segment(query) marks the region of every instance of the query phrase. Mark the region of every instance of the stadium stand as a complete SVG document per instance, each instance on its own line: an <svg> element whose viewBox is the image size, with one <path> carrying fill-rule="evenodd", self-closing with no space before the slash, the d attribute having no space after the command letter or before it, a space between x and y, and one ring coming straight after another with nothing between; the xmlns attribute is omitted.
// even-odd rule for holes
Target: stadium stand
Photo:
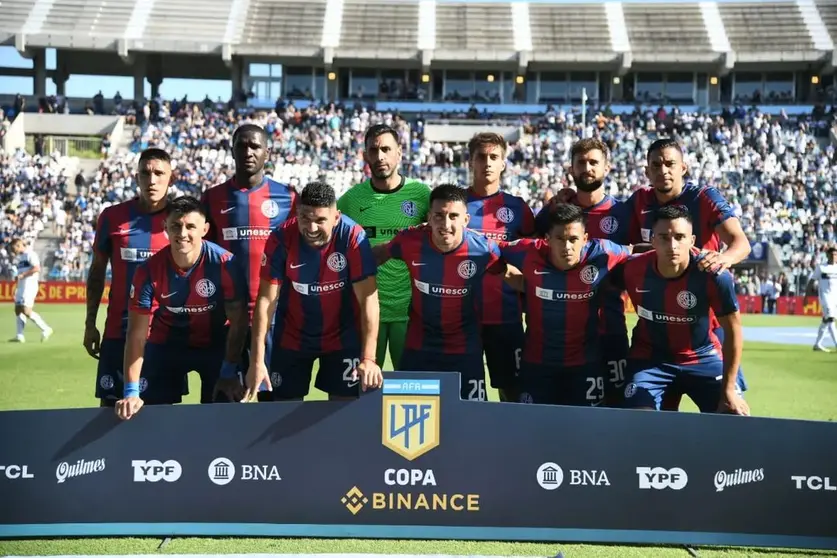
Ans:
<svg viewBox="0 0 837 558"><path fill-rule="evenodd" d="M728 37L732 47L741 61L750 60L780 60L814 58L818 57L810 35L796 3L792 2L746 3L729 3L723 2L718 5Z"/></svg>
<svg viewBox="0 0 837 558"><path fill-rule="evenodd" d="M322 38L322 31L326 5L324 1L310 0L300 1L252 0L245 21L242 43L250 53L259 54L264 45L272 45L280 41L284 48L295 50L300 56L310 56L319 51Z"/></svg>
<svg viewBox="0 0 837 558"><path fill-rule="evenodd" d="M511 18L511 11L508 4L485 4L479 3L457 4L443 3L436 6L436 48L438 52L433 55L446 60L455 59L484 59L505 60L513 57L515 53L512 28L509 22Z"/></svg>
<svg viewBox="0 0 837 558"><path fill-rule="evenodd" d="M530 4L529 9L534 61L548 61L576 57L581 60L604 61L613 57L609 28L603 4ZM583 29L584 33L579 33L578 29Z"/></svg>
<svg viewBox="0 0 837 558"><path fill-rule="evenodd" d="M349 50L363 58L411 58L417 55L419 10L417 2L392 3L381 0L362 1L350 0L344 3L340 45L341 51ZM380 25L382 21L388 22L385 26Z"/></svg>
<svg viewBox="0 0 837 558"><path fill-rule="evenodd" d="M44 20L41 30L48 33L69 34L84 34L93 36L102 35L111 35L117 30L124 30L130 19L135 4L127 0L115 0L90 2L83 0L59 0L53 3Z"/></svg>
<svg viewBox="0 0 837 558"><path fill-rule="evenodd" d="M641 61L644 56L651 55L653 60L662 53L670 53L675 56L685 51L694 59L694 54L704 54L708 60L716 58L717 54L713 53L699 4L695 3L670 4L658 5L625 3L623 7L631 48L637 61Z"/></svg>

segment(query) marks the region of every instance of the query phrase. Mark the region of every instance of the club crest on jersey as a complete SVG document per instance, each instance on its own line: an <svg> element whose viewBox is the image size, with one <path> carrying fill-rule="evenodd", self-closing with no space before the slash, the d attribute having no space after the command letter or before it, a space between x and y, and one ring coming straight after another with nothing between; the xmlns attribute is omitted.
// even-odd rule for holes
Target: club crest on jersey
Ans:
<svg viewBox="0 0 837 558"><path fill-rule="evenodd" d="M684 291L679 292L676 299L679 306L685 310L689 310L695 307L697 303L697 298L692 292L684 290Z"/></svg>
<svg viewBox="0 0 837 558"><path fill-rule="evenodd" d="M457 271L460 276L464 279L469 279L475 276L477 269L476 263L472 260L468 259L461 262L458 266Z"/></svg>
<svg viewBox="0 0 837 558"><path fill-rule="evenodd" d="M207 298L211 297L216 291L216 287L214 283L208 279L204 278L196 282L195 289L196 293L202 297Z"/></svg>
<svg viewBox="0 0 837 558"><path fill-rule="evenodd" d="M600 222L600 230L604 233L609 235L615 233L618 229L618 221L615 217L611 216L605 216Z"/></svg>
<svg viewBox="0 0 837 558"><path fill-rule="evenodd" d="M507 207L501 207L496 211L495 216L500 222L507 224L513 221L515 216L514 211Z"/></svg>
<svg viewBox="0 0 837 558"><path fill-rule="evenodd" d="M270 219L274 218L278 215L280 210L277 202L273 200L265 200L261 205L261 210L264 216Z"/></svg>
<svg viewBox="0 0 837 558"><path fill-rule="evenodd" d="M593 265L587 265L581 270L580 275L580 280L584 283L588 285L592 285L597 280L599 275L599 271L597 267Z"/></svg>
<svg viewBox="0 0 837 558"><path fill-rule="evenodd" d="M418 212L417 206L416 206L415 202L407 200L409 201L404 201L401 205L401 209L402 213L408 217L413 218L417 216Z"/></svg>
<svg viewBox="0 0 837 558"><path fill-rule="evenodd" d="M336 252L330 255L327 259L327 265L330 270L337 273L343 270L347 266L347 261L344 255L340 253Z"/></svg>

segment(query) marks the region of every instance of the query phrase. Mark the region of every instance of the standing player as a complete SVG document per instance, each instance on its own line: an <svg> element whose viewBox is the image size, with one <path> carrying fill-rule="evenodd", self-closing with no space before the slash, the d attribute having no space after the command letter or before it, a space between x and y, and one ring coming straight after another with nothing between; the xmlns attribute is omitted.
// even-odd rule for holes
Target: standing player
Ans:
<svg viewBox="0 0 837 558"><path fill-rule="evenodd" d="M455 371L461 374L461 398L467 400L486 401L485 378L478 306L481 302L482 281L484 273L511 274L500 255L496 242L468 229L467 192L453 183L437 186L431 193L428 224L402 231L389 243L378 245L374 249L379 265L394 257L407 264L413 282L406 342L401 369L419 371Z"/></svg>
<svg viewBox="0 0 837 558"><path fill-rule="evenodd" d="M818 265L810 278L806 291L811 287L814 280L818 281L818 291L822 314L822 322L819 328L817 338L813 348L816 351L831 352L822 345L827 330L830 334L832 341L837 349L837 327L834 322L837 317L837 247L833 246L827 249L827 263ZM803 302L807 306L807 296Z"/></svg>
<svg viewBox="0 0 837 558"><path fill-rule="evenodd" d="M137 174L138 196L131 200L108 207L99 214L94 241L92 262L88 274L86 290L87 308L83 343L88 353L99 360L95 396L100 399L100 406L112 406L123 392L123 360L125 349L125 338L128 321L129 292L137 266L155 253L168 245L165 223L168 190L172 180L171 157L164 150L153 148L142 152L139 158ZM108 263L111 268L111 286L108 297L107 315L103 339L96 325L98 311L105 286ZM184 386L184 393L188 393L188 386Z"/></svg>
<svg viewBox="0 0 837 558"><path fill-rule="evenodd" d="M124 363L125 375L124 397L115 404L117 416L127 421L145 405L175 404L181 401L184 378L192 369L199 373L201 380L201 403L212 403L219 390L231 400L240 401L242 388L236 376L247 332L247 286L233 254L210 242L202 241L209 228L203 207L195 197L184 196L171 202L168 207L167 230L171 243L137 268L130 292L130 307Z"/></svg>
<svg viewBox="0 0 837 558"><path fill-rule="evenodd" d="M597 406L603 402L605 395L605 372L602 362L608 339L600 334L600 312L608 276L615 267L629 258L630 250L607 240L589 240L585 227L583 210L575 205L555 204L548 212L548 231L545 239L530 240L526 239L508 244L501 244L503 257L523 273L527 303L527 323L521 374L521 403Z"/></svg>
<svg viewBox="0 0 837 558"><path fill-rule="evenodd" d="M279 227L293 215L297 195L290 186L273 181L265 176L264 167L268 157L268 135L264 129L254 124L245 124L236 129L233 135L233 155L235 163L235 175L231 180L211 188L204 193L202 202L209 217L210 229L207 239L233 253L241 264L249 288L248 311L251 319L258 291L262 256L271 231ZM246 372L248 356L245 352L241 377ZM270 400L270 394L264 393L261 399ZM265 353L269 359L270 348Z"/></svg>
<svg viewBox="0 0 837 558"><path fill-rule="evenodd" d="M389 241L400 231L408 227L420 224L426 219L429 206L430 189L426 184L402 176L399 171L402 155L396 130L386 125L378 124L369 128L365 135L364 161L369 165L372 175L368 180L352 187L338 201L337 206L341 213L363 226L371 246ZM394 369L398 371L405 340L410 298L410 275L403 262L393 260L380 267L377 272L381 321L378 335L376 360L380 364L384 363L388 345L390 358Z"/></svg>
<svg viewBox="0 0 837 558"><path fill-rule="evenodd" d="M250 400L256 388L268 379L268 370L265 366L265 340L271 318L268 311L276 305L278 319L273 331L273 352L268 362L274 400L301 400L308 394L314 361L320 359L315 386L328 394L331 400L357 398L359 390L382 385L383 379L375 357L379 323L378 296L375 277L376 267L370 245L362 228L337 210L335 191L321 181L307 184L300 196L296 217L272 232L262 262L261 282L252 324L251 358L246 380L245 400Z"/></svg>
<svg viewBox="0 0 837 558"><path fill-rule="evenodd" d="M532 210L522 198L500 191L500 181L506 166L507 143L502 135L490 132L482 132L472 137L468 145L469 163L473 178L468 193L467 211L470 216L469 228L482 233L489 239L508 242L534 235L534 216ZM523 340L522 311L520 294L513 289L499 275L485 274L481 306L481 333L491 385L497 389L501 401L515 402L519 400L518 378Z"/></svg>
<svg viewBox="0 0 837 558"><path fill-rule="evenodd" d="M600 139L586 138L578 141L571 147L571 174L577 190L568 201L582 208L585 215L587 233L590 239L602 239L620 242L625 227L623 214L624 206L613 197L605 193L604 180L610 171L609 150ZM624 303L621 291L613 286L610 281L601 287L603 300L601 315L601 327L603 358L607 376L605 386L605 405L619 408L623 398L628 349L629 345ZM549 229L549 211L541 211L536 220L538 236L547 236ZM551 209L566 196L556 196L547 208Z"/></svg>
<svg viewBox="0 0 837 558"><path fill-rule="evenodd" d="M42 332L42 341L46 341L54 332L33 308L39 289L39 280L41 268L39 257L32 247L27 248L23 239L14 239L11 244L10 248L13 255L17 256L16 266L17 272L17 284L14 299L17 331L16 336L9 341L14 342L25 343L24 329L27 319L31 320Z"/></svg>
<svg viewBox="0 0 837 558"><path fill-rule="evenodd" d="M695 237L690 214L683 206L669 205L655 210L652 222L652 251L631 258L622 268L623 284L636 308L639 319L634 329L629 356L630 381L625 390L626 407L661 409L664 395L670 390L688 395L703 412L720 412L744 415L750 415L749 407L741 396L736 380L742 354L743 336L739 310L731 273L725 270L719 273L699 268L697 251L693 251ZM720 322L725 334L722 343L713 332L715 317Z"/></svg>
<svg viewBox="0 0 837 558"><path fill-rule="evenodd" d="M650 242L653 218L657 209L671 205L684 205L692 219L696 247L704 253L698 267L718 272L729 269L749 256L751 246L732 208L715 187L701 187L693 183L683 183L688 167L684 161L682 149L672 138L654 141L648 149L646 174L653 187L636 190L626 202L626 226L621 243L636 245ZM671 390L663 408L675 411L679 406L679 396ZM747 387L743 372L739 371L737 380L742 391L746 391ZM715 322L715 335L723 342L724 330ZM722 241L728 247L724 252L720 252Z"/></svg>

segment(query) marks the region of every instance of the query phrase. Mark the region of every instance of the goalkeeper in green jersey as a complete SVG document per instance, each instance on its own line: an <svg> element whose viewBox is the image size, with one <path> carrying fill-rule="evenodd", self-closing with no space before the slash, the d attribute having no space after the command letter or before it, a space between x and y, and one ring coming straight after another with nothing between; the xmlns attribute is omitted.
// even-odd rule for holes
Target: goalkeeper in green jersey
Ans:
<svg viewBox="0 0 837 558"><path fill-rule="evenodd" d="M402 152L396 130L386 125L380 124L369 127L365 135L364 159L371 169L372 178L352 187L338 199L338 210L365 228L369 240L372 246L390 241L401 230L425 222L428 214L430 190L428 185L402 176L399 171L402 160ZM379 290L380 324L376 357L378 365L383 366L388 345L393 369L398 370L405 341L411 292L410 276L405 263L392 259L378 269L377 281Z"/></svg>

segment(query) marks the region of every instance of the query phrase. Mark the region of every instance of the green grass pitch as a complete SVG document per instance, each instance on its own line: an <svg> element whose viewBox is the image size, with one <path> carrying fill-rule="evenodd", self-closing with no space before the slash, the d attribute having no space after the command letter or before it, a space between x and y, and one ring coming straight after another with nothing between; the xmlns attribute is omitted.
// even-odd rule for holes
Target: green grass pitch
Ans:
<svg viewBox="0 0 837 558"><path fill-rule="evenodd" d="M527 555L554 556L560 551L568 558L660 558L689 556L683 548L543 543L515 543L499 542L285 539L225 539L175 538L163 550L157 550L160 540L155 538L121 538L117 539L69 539L14 541L0 541L0 555L111 554L147 554L158 553L195 554L254 553L337 553L500 555ZM31 325L27 326L28 343L21 345L4 342L14 335L13 307L8 304L0 304L0 409L80 408L98 405L93 396L96 362L87 355L82 346L84 305L41 304L36 309L55 330L54 336L45 344L41 344L39 332ZM837 354L814 353L809 345L781 345L749 342L745 344L744 366L751 389L746 395L755 415L832 421L837 418ZM712 558L837 556L834 552L715 548L700 548L700 557ZM801 327L816 330L819 319L807 317L745 316L744 324L751 327ZM312 387L309 399L323 399L324 395ZM193 389L186 402L195 403L199 390ZM491 400L497 401L496 391L489 390ZM683 405L686 410L696 410L690 402Z"/></svg>

